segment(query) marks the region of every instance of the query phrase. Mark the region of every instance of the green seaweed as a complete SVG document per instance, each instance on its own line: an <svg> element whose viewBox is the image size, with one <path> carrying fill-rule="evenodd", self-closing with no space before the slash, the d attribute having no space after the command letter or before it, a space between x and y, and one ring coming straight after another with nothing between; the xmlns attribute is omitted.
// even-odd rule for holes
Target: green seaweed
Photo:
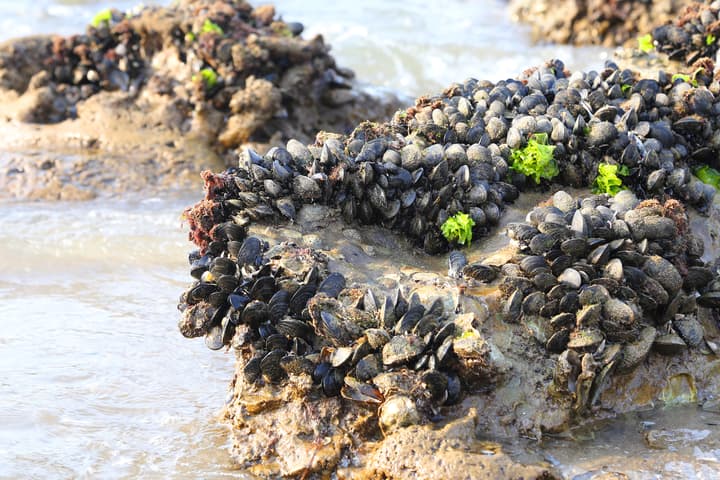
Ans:
<svg viewBox="0 0 720 480"><path fill-rule="evenodd" d="M711 34L708 34L705 38L705 42L706 46L709 46L713 44L716 40L716 39L715 35Z"/></svg>
<svg viewBox="0 0 720 480"><path fill-rule="evenodd" d="M626 189L618 175L626 176L629 175L629 170L627 166L623 165L620 167L614 164L600 163L598 166L598 174L593 183L593 193L599 194L604 193L613 196L622 190Z"/></svg>
<svg viewBox="0 0 720 480"><path fill-rule="evenodd" d="M694 77L694 75L692 76L686 74L678 73L677 73L672 75L671 79L671 83L675 83L676 80L682 80L682 81L690 84L695 87L699 86L698 85L697 81Z"/></svg>
<svg viewBox="0 0 720 480"><path fill-rule="evenodd" d="M472 218L467 214L460 212L445 221L441 227L441 230L446 239L451 242L454 241L462 245L469 245L472 240L472 228L475 224Z"/></svg>
<svg viewBox="0 0 720 480"><path fill-rule="evenodd" d="M648 53L654 49L653 39L652 35L648 33L648 34L641 36L637 38L638 44L638 49L644 53Z"/></svg>
<svg viewBox="0 0 720 480"><path fill-rule="evenodd" d="M93 18L91 24L94 28L98 28L104 23L109 26L112 20L112 9L105 9L96 14Z"/></svg>
<svg viewBox="0 0 720 480"><path fill-rule="evenodd" d="M621 87L621 91L625 94L630 90L632 89L632 85L628 84L622 84Z"/></svg>
<svg viewBox="0 0 720 480"><path fill-rule="evenodd" d="M704 183L713 186L715 189L720 191L720 172L717 170L707 165L703 165L694 169L694 174Z"/></svg>
<svg viewBox="0 0 720 480"><path fill-rule="evenodd" d="M511 164L510 168L528 177L532 177L536 184L540 183L541 179L546 179L550 180L559 174L559 170L556 162L553 156L555 146L548 144L548 135L545 133L533 134L525 147L521 149L513 149L511 153Z"/></svg>
<svg viewBox="0 0 720 480"><path fill-rule="evenodd" d="M201 33L215 33L222 36L224 33L223 29L220 26L208 19L206 19L203 24L201 29Z"/></svg>
<svg viewBox="0 0 720 480"><path fill-rule="evenodd" d="M271 29L277 34L288 38L292 38L293 36L292 32L287 25L281 22L276 22L271 25Z"/></svg>
<svg viewBox="0 0 720 480"><path fill-rule="evenodd" d="M194 33L193 32L189 32L185 34L185 40L187 43L191 43L195 41L196 39L196 37Z"/></svg>
<svg viewBox="0 0 720 480"><path fill-rule="evenodd" d="M199 75L193 75L192 79L194 82L200 80L204 83L206 89L211 89L217 85L218 77L216 72L211 68L205 68L199 71Z"/></svg>

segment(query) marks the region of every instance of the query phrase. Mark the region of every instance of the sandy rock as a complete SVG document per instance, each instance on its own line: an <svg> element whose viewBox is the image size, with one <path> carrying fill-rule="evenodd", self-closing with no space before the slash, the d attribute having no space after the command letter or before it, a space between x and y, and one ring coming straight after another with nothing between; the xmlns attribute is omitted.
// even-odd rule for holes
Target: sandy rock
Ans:
<svg viewBox="0 0 720 480"><path fill-rule="evenodd" d="M364 468L354 469L344 469L337 472L340 479L356 480L374 478L413 479L463 479L467 478L480 479L515 478L538 479L561 478L551 467L527 466L515 462L508 457L497 444L486 445L487 455L468 450L468 445L477 444L475 433L476 424L475 411L470 411L467 416L459 420L450 422L438 430L424 426L415 426L402 429L385 438L367 458Z"/></svg>

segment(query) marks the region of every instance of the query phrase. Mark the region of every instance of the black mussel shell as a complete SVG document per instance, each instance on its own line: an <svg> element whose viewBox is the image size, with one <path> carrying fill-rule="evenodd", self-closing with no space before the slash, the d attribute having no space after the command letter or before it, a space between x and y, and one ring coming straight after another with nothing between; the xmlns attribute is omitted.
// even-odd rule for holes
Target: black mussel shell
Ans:
<svg viewBox="0 0 720 480"><path fill-rule="evenodd" d="M260 376L261 372L260 364L261 366L261 358L257 357L254 357L247 362L243 370L244 377L247 382L252 383L256 382Z"/></svg>
<svg viewBox="0 0 720 480"><path fill-rule="evenodd" d="M269 309L269 317L272 322L276 322L282 318L287 314L289 307L289 303L291 296L289 292L285 290L278 290L270 299L268 303Z"/></svg>
<svg viewBox="0 0 720 480"><path fill-rule="evenodd" d="M277 349L271 351L264 356L260 364L260 368L263 378L270 383L279 383L285 376L285 372L280 365L280 361L287 353L285 350Z"/></svg>
<svg viewBox="0 0 720 480"><path fill-rule="evenodd" d="M346 281L344 276L340 273L336 272L331 272L323 281L318 288L317 293L322 293L332 298L337 298L346 285Z"/></svg>
<svg viewBox="0 0 720 480"><path fill-rule="evenodd" d="M314 332L313 328L308 324L300 320L289 317L285 317L277 322L275 326L277 331L292 338L298 337L296 338L310 339Z"/></svg>
<svg viewBox="0 0 720 480"><path fill-rule="evenodd" d="M342 387L344 383L344 376L341 371L337 369L331 368L324 376L321 382L323 391L325 395L331 397L339 395Z"/></svg>
<svg viewBox="0 0 720 480"><path fill-rule="evenodd" d="M315 284L304 284L299 287L290 299L289 306L291 312L296 315L300 315L306 306L308 301L315 295L317 288Z"/></svg>
<svg viewBox="0 0 720 480"><path fill-rule="evenodd" d="M269 301L275 293L276 287L275 279L271 276L263 276L257 279L250 290L250 296L251 298L265 302Z"/></svg>

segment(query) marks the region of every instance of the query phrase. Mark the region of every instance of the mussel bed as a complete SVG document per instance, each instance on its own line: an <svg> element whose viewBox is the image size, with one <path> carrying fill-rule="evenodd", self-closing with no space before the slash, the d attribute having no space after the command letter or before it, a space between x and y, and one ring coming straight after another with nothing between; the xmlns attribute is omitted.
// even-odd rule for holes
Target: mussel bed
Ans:
<svg viewBox="0 0 720 480"><path fill-rule="evenodd" d="M710 210L715 190L692 176L693 166L714 160L720 88L718 81L696 87L660 72L657 79L638 79L636 74L608 62L604 71L570 74L557 59L514 79L495 83L472 79L451 86L438 96L421 98L386 124L364 122L349 136L321 133L313 146L293 140L262 155L248 149L240 151L238 166L219 173L203 172L207 196L184 213L197 248L189 257L194 284L180 298L180 331L187 337L204 336L210 349L233 346L242 367L233 381L245 391L276 391L277 385L292 384L295 392L312 400L336 397L371 410L370 432L387 434L408 425L429 422L471 394L490 393L509 368L500 350L482 333L484 318L464 305L476 284L489 284L502 292L502 307L489 311L533 341L555 370L542 390L549 400L568 404L575 420L589 415L616 373L632 372L653 351L671 356L692 349L714 354L718 345L705 339L702 321L716 322L720 286L715 265L705 264L702 240L690 233L686 209ZM472 216L474 237L491 234L508 203L516 200L522 190L550 187L550 181L535 182L512 169L512 151L523 148L537 132L549 136L559 173L554 182L576 187L591 186L601 163L628 167L622 191L614 197L604 194L574 196L562 191L528 214L526 222L507 225L507 233L519 249L509 262L468 261L460 250L450 251L447 281L457 286L458 298L443 296L424 302L405 285L390 293L365 285L349 285L340 273L330 271L324 253L285 242L272 246L247 233L251 225L297 220L298 212L308 204L326 204L348 223L371 224L393 229L430 255L444 253L458 246L444 237L439 227L451 216L462 211Z"/></svg>

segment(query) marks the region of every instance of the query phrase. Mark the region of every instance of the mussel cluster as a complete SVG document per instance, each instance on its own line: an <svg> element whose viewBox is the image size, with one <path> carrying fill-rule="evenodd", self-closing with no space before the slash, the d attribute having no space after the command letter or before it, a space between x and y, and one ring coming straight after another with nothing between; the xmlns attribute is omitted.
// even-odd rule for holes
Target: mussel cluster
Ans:
<svg viewBox="0 0 720 480"><path fill-rule="evenodd" d="M108 13L109 18L99 23L97 27L89 26L85 34L66 37L54 36L50 55L45 62L48 75L47 80L54 82L60 95L54 104L66 103L63 109L55 105L56 110L70 116L74 116L74 106L79 101L85 99L102 90L119 90L128 91L132 86L135 90L143 80L145 72L145 63L141 42L141 37L132 27L128 18L121 12L114 10Z"/></svg>
<svg viewBox="0 0 720 480"><path fill-rule="evenodd" d="M612 373L628 373L639 365L652 350L664 355L678 354L690 347L706 349L702 324L698 319L698 307L720 308L720 278L702 259L703 241L688 231L688 221L682 204L672 199L662 204L656 200L640 201L627 189L614 197L594 195L576 199L563 191L556 192L549 204L535 208L528 214L525 222L507 224L507 235L518 243L519 252L510 262L499 267L499 287L505 296L503 314L506 322L519 323L550 353L558 354L554 388L560 393L575 393L576 410L581 411L595 402ZM471 269L467 276L476 273Z"/></svg>
<svg viewBox="0 0 720 480"><path fill-rule="evenodd" d="M219 176L224 186L216 191L223 210L248 222L275 217L294 220L299 209L305 204L317 202L338 207L348 223L378 224L401 231L430 253L438 253L448 248L439 228L449 215L462 211L468 212L474 220L476 233L485 232L500 219L502 205L517 198L518 190L513 185L497 180L499 176L487 150L480 147L466 149L463 145L455 144L445 149L438 144L422 149L416 144L403 145L391 138L382 137L361 141L365 134L358 132L346 147L339 138L327 138L321 147L313 146L307 147L294 140L289 141L286 148L274 147L264 157L246 149L241 156L239 166ZM487 156L485 164L481 159L482 154ZM353 148L359 148L355 155L351 154Z"/></svg>
<svg viewBox="0 0 720 480"><path fill-rule="evenodd" d="M670 59L682 61L688 65L692 65L702 58L714 59L718 48L718 36L720 36L720 5L716 2L692 2L685 7L674 22L658 26L652 30L652 36L657 49L668 55ZM708 73L712 77L712 67Z"/></svg>
<svg viewBox="0 0 720 480"><path fill-rule="evenodd" d="M557 59L516 79L494 83L471 79L448 88L440 96L422 98L387 124L362 123L348 136L321 133L313 146L292 140L261 155L247 148L240 153L238 165L218 174L204 171L206 198L185 212L192 241L200 248L189 257L196 282L181 298L181 331L187 336L204 336L211 349L232 344L242 353L245 381L274 384L296 373L308 373L326 394L387 406L386 411L404 412L406 419L419 418L418 409L456 402L461 391L490 385L497 372L491 349L470 320L451 314L440 299L424 306L416 295L386 294L346 286L340 273L330 273L316 259L290 270L256 238L247 236L247 227L256 222L294 221L305 204L318 203L334 207L348 223L377 224L399 231L431 255L450 248L439 227L458 211L471 215L475 235L486 234L499 222L503 208L533 181L512 169L512 151L524 148L534 133L546 134L553 145L561 183L587 187L596 176L599 163L622 164L631 172L622 180L626 189L615 196L597 195L577 200L563 191L554 196L552 204L532 211L526 223L509 225L510 235L520 243L524 255L501 269L478 262L468 264L461 253L450 254L450 276L488 282L501 277L499 285L508 297L505 309L508 321L521 322L550 353L557 354L556 391L574 394L579 414L595 401L612 372L632 370L653 347L666 353L703 343L696 315L697 306L717 308L720 283L702 261L703 243L687 231L687 217L676 197L704 209L711 203L715 189L691 177L693 162L712 161L718 124L717 83L706 89L666 78L636 80L636 75L609 62L602 72L568 74ZM388 402L402 384L408 393ZM299 259L310 254L300 249L288 255Z"/></svg>
<svg viewBox="0 0 720 480"><path fill-rule="evenodd" d="M56 94L55 104L66 103L65 108L53 107L66 116L74 116L76 103L102 90L119 90L135 93L145 84L155 93L177 99L178 110L187 114L199 105L219 111L225 115L246 114L250 117L233 120L233 130L220 140L228 149L248 140L264 141L280 129L281 118L292 117L298 106L319 103L334 107L351 103L355 98L351 83L353 72L337 67L321 37L305 40L300 37L304 26L296 22L284 22L275 18L274 7L267 5L254 8L245 1L183 0L165 8L151 7L128 13L112 10L101 12L84 34L54 38L42 72L42 83L51 82ZM177 58L156 63L152 57L163 50ZM295 128L304 131L298 119ZM313 129L325 124L317 121Z"/></svg>
<svg viewBox="0 0 720 480"><path fill-rule="evenodd" d="M401 392L419 408L451 404L459 400L462 388L473 389L490 382L493 371L488 359L489 347L473 327L447 315L442 299L438 298L426 307L416 292L407 299L400 288L389 295L376 294L372 289L350 288L341 273L328 273L323 255L285 243L267 250L267 245L255 237L248 236L245 228L232 221L218 225L215 241L204 254L197 250L190 254L190 272L197 281L181 296L179 308L184 312L178 327L186 337L205 336L206 345L214 350L230 345L239 350L245 361L243 372L246 383L279 384L290 375L309 374L324 394L366 403L383 403L386 395L398 394L399 385L407 386ZM291 265L281 262L281 258L292 258Z"/></svg>
<svg viewBox="0 0 720 480"><path fill-rule="evenodd" d="M620 164L630 171L623 181L641 197L667 194L705 209L716 191L691 176L691 164L701 160L712 161L717 132L717 92L680 81L673 83L661 72L659 80L635 80L635 74L609 63L604 71L566 75L561 62L553 61L518 80L492 82L472 80L451 86L441 96L419 99L415 107L398 113L390 124L362 124L348 137L327 135L309 147L291 139L285 148L276 146L263 156L246 149L240 156L239 166L216 176L221 186L213 191L222 216L239 215L251 221L274 217L293 219L301 205L315 202L337 207L348 222L380 224L403 233L432 254L448 250L449 245L439 228L452 215L464 211L475 221L474 234L484 235L499 219L505 204L513 201L532 180L510 169L512 151L523 148L534 133L546 133L554 145L554 159L558 163L560 183L586 187L596 177L599 163Z"/></svg>

